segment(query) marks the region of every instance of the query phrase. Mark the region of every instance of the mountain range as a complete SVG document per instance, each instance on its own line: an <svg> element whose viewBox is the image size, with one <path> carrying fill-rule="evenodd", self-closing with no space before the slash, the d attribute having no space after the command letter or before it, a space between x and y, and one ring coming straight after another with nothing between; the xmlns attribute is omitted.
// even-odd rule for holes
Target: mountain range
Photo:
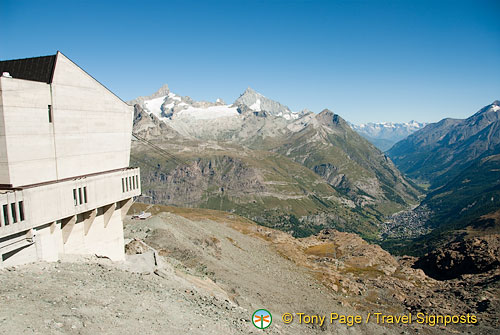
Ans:
<svg viewBox="0 0 500 335"><path fill-rule="evenodd" d="M442 186L458 175L458 173L478 159L491 155L500 153L500 101L497 100L483 108L467 119L457 119L447 118L435 123L431 124L398 143L388 151L389 155L402 171L412 178L424 183L429 183L432 189Z"/></svg>
<svg viewBox="0 0 500 335"><path fill-rule="evenodd" d="M423 128L427 124L412 120L412 121L403 123L385 122L381 122L373 123L373 122L357 125L350 123L351 127L362 136L371 142L378 148L383 151L387 151L396 143L404 139L414 132Z"/></svg>
<svg viewBox="0 0 500 335"><path fill-rule="evenodd" d="M149 97L140 97L130 102L135 105L134 132L139 139L132 145L132 161L142 168L144 202L224 210L244 216L260 224L287 231L295 236L308 236L326 228L358 233L366 239L379 242L393 252L422 253L443 244L473 222L485 222L477 219L500 208L499 171L499 102L495 101L467 119L447 119L427 125L413 121L406 124L382 123L356 127L326 108L318 114L305 110L298 113L248 87L231 105L218 98L216 102L195 101L189 97L176 95L166 85ZM366 139L367 134L395 139L410 134L397 143L385 154ZM383 226L388 217L397 212L393 228ZM409 233L394 237L387 229Z"/></svg>
<svg viewBox="0 0 500 335"><path fill-rule="evenodd" d="M133 142L132 161L142 168L143 181L142 188L148 202L226 210L245 216L259 223L279 228L297 236L308 235L326 227L356 232L367 238L378 239L378 224L389 214L403 209L417 201L420 191L414 184L402 175L386 155L353 130L343 118L327 109L317 114L305 110L297 113L249 88L232 104L226 104L220 99L214 102L195 101L188 97L176 95L166 85L149 97L140 97L130 102L135 105L134 132L141 140ZM151 143L157 150L151 149Z"/></svg>
<svg viewBox="0 0 500 335"><path fill-rule="evenodd" d="M473 233L480 236L485 227L477 227L477 222L487 223L489 220L479 220L485 215L489 215L500 208L500 101L497 100L481 109L467 119L444 119L436 123L430 124L399 142L387 152L399 169L416 181L428 187L428 192L416 211L428 210L431 214L424 224L433 230L430 234L422 236L415 240L396 243L410 245L420 252L431 249L464 233L463 229L468 229L470 234L471 225L480 230ZM404 220L401 225L409 225Z"/></svg>

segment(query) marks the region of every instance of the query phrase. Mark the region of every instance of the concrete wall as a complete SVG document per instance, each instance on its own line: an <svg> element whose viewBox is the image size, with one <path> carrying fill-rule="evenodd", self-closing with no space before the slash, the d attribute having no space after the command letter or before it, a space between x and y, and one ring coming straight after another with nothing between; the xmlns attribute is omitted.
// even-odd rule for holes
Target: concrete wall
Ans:
<svg viewBox="0 0 500 335"><path fill-rule="evenodd" d="M7 184L17 187L105 171L128 167L129 161L133 115L133 107L129 106L62 54L58 52L52 84L43 83L12 78L0 77L0 184ZM49 122L48 105L52 108L52 122Z"/></svg>
<svg viewBox="0 0 500 335"><path fill-rule="evenodd" d="M140 195L140 184L128 189L123 190L123 179L132 180L133 177L140 182L139 176L140 172L139 168L130 168L117 171L51 183L44 185L26 188L21 190L0 193L0 237L10 235L65 218L73 216L104 206ZM20 220L19 201L23 201L24 220ZM9 221L5 221L3 211L5 205L7 205ZM84 201L84 189L87 193L87 202ZM76 192L77 198L76 205L74 198L74 189ZM81 190L82 201L78 198ZM15 215L17 219L15 224L13 219ZM16 213L11 212L14 206Z"/></svg>
<svg viewBox="0 0 500 335"><path fill-rule="evenodd" d="M58 53L52 85L52 94L54 110L54 128L57 158L57 169L59 179L80 175L126 167L129 163L133 115L133 107L126 104L62 54Z"/></svg>
<svg viewBox="0 0 500 335"><path fill-rule="evenodd" d="M48 107L51 103L49 84L10 78L0 77L1 112L0 117L0 184L22 185L57 179L53 131L52 124L48 122Z"/></svg>
<svg viewBox="0 0 500 335"><path fill-rule="evenodd" d="M120 210L114 203L113 208L110 208L108 213L102 208L94 213L90 212L88 217L82 215L78 217L70 233L64 241L62 253L67 254L78 254L83 255L94 254L108 257L115 261L124 260L124 249L123 224Z"/></svg>
<svg viewBox="0 0 500 335"><path fill-rule="evenodd" d="M124 248L123 227L121 203L102 207L77 216L71 217L38 227L9 238L0 238L0 268L38 261L57 261L63 255L95 255L107 257L114 261L124 261ZM133 201L128 198L129 203Z"/></svg>
<svg viewBox="0 0 500 335"><path fill-rule="evenodd" d="M114 260L122 260L124 256L123 227L122 220L132 202L132 198L140 194L139 168L129 168L113 172L104 173L31 187L15 191L3 191L0 195L0 262L0 266L19 264L40 260L53 261L59 259L61 254L99 255L108 257ZM76 192L76 202L74 197Z"/></svg>
<svg viewBox="0 0 500 335"><path fill-rule="evenodd" d="M6 142L5 131L4 115L3 108L2 85L2 79L0 76L0 184L10 183L10 179L8 167L8 162Z"/></svg>

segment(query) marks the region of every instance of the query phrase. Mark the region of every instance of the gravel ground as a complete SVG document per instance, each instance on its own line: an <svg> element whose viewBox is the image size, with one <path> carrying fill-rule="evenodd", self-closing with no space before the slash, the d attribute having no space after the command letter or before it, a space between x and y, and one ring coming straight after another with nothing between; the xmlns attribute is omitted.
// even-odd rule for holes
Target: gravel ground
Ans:
<svg viewBox="0 0 500 335"><path fill-rule="evenodd" d="M191 219L171 213L161 212L145 221L125 220L125 238L141 239L156 250L127 256L127 262L117 263L94 257L69 257L57 263L36 263L0 270L0 334L260 334L264 331L255 329L250 320L254 310L265 307L274 315L273 324L264 332L271 334L410 334L444 333L427 328L417 329L403 326L388 328L369 323L347 327L342 325L312 326L297 323L285 324L280 320L283 313L306 313L328 315L332 312L350 314L355 313L340 305L333 292L317 281L311 273L279 254L269 241L233 229L231 219L225 220Z"/></svg>

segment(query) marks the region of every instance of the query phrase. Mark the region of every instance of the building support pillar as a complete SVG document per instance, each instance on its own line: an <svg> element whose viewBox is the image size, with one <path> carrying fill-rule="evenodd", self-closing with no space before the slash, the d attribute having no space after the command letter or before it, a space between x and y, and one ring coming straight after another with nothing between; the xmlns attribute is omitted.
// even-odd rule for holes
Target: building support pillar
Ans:
<svg viewBox="0 0 500 335"><path fill-rule="evenodd" d="M96 217L97 211L98 210L94 209L85 213L84 214L84 233L86 237Z"/></svg>
<svg viewBox="0 0 500 335"><path fill-rule="evenodd" d="M119 202L119 206L121 213L121 219L123 220L133 203L133 198L128 198L130 199L123 200Z"/></svg>
<svg viewBox="0 0 500 335"><path fill-rule="evenodd" d="M54 233L58 227L57 226L58 222L56 221L54 222L52 222L50 226L50 233L53 234L54 234Z"/></svg>
<svg viewBox="0 0 500 335"><path fill-rule="evenodd" d="M35 244L36 253L38 261L43 260L43 253L41 239L36 236L37 235L36 228L33 228L28 231L27 230L26 237L27 241Z"/></svg>
<svg viewBox="0 0 500 335"><path fill-rule="evenodd" d="M116 205L114 203L109 205L103 206L104 224L104 228L106 228L115 210Z"/></svg>
<svg viewBox="0 0 500 335"><path fill-rule="evenodd" d="M77 220L77 216L75 215L70 217L69 217L62 220L61 227L62 233L63 243L64 245L67 241L75 225Z"/></svg>

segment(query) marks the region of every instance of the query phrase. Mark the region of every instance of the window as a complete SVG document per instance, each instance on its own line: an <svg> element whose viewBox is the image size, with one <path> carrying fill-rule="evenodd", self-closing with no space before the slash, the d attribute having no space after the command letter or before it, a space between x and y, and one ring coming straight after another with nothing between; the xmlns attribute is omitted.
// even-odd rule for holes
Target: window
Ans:
<svg viewBox="0 0 500 335"><path fill-rule="evenodd" d="M8 211L8 205L3 205L3 211L4 221L6 226L10 224L9 220Z"/></svg>
<svg viewBox="0 0 500 335"><path fill-rule="evenodd" d="M48 105L48 115L49 123L52 123L52 118L53 120L52 113L52 106L50 105Z"/></svg>
<svg viewBox="0 0 500 335"><path fill-rule="evenodd" d="M19 211L20 221L24 221L25 219L24 212L24 208L23 201L20 201L18 204Z"/></svg>
<svg viewBox="0 0 500 335"><path fill-rule="evenodd" d="M138 175L135 176L136 181L136 185L138 189L139 188L139 184Z"/></svg>
<svg viewBox="0 0 500 335"><path fill-rule="evenodd" d="M13 219L13 223L16 223L17 222L17 218L16 207L15 203L11 203L11 214Z"/></svg>
<svg viewBox="0 0 500 335"><path fill-rule="evenodd" d="M125 182L123 177L122 180L122 192L125 192Z"/></svg>
<svg viewBox="0 0 500 335"><path fill-rule="evenodd" d="M77 196L76 189L73 189L74 207L75 206L77 206L78 205L77 200Z"/></svg>
<svg viewBox="0 0 500 335"><path fill-rule="evenodd" d="M132 181L133 189L136 189L135 179L133 175L132 177Z"/></svg>
<svg viewBox="0 0 500 335"><path fill-rule="evenodd" d="M129 190L128 178L126 178L125 176L126 189L127 193Z"/></svg>
<svg viewBox="0 0 500 335"><path fill-rule="evenodd" d="M79 201L78 201L81 206L82 203L82 189L80 188L78 188L78 197Z"/></svg>
<svg viewBox="0 0 500 335"><path fill-rule="evenodd" d="M130 189L132 190L133 189L132 186L132 181L130 176L128 177L129 181Z"/></svg>
<svg viewBox="0 0 500 335"><path fill-rule="evenodd" d="M87 203L87 189L85 186L83 189L84 201L84 203Z"/></svg>

